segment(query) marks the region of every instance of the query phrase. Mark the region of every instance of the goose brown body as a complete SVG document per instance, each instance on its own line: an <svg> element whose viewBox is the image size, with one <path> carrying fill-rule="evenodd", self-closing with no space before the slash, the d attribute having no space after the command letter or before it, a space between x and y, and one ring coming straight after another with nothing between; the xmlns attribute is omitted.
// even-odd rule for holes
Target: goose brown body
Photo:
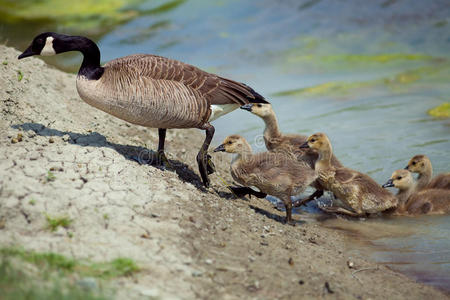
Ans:
<svg viewBox="0 0 450 300"><path fill-rule="evenodd" d="M230 168L231 174L234 180L243 185L248 187L255 186L263 192L280 198L284 203L286 207L287 221L290 222L292 204L290 196L297 195L304 191L306 187L312 183L316 178L315 170L305 168L305 163L297 160L293 154L265 152L253 154L251 147L244 138L238 135L233 135L226 138L221 146L217 147L215 151L225 151L231 153L236 153L237 157L232 162Z"/></svg>
<svg viewBox="0 0 450 300"><path fill-rule="evenodd" d="M210 120L211 114L211 105L235 105L235 109L257 97L256 93L246 85L229 80L201 70L195 67L175 60L153 55L137 54L110 61L104 65L104 74L97 80L90 80L81 74L77 78L77 89L81 98L89 104L95 107L131 123L153 128L199 128Z"/></svg>
<svg viewBox="0 0 450 300"><path fill-rule="evenodd" d="M443 214L450 213L450 190L433 188L428 188L417 190L417 184L411 174L408 170L396 170L392 175L388 182L383 186L387 187L392 186L398 189L397 196L399 203L393 214L400 215L411 215L434 214Z"/></svg>
<svg viewBox="0 0 450 300"><path fill-rule="evenodd" d="M417 190L428 189L434 189L432 188L441 189L450 189L450 173L444 173L436 175L433 179L433 170L431 162L429 158L425 155L416 155L410 159L406 168L405 169L411 172L419 174L417 182Z"/></svg>
<svg viewBox="0 0 450 300"><path fill-rule="evenodd" d="M331 163L332 148L328 137L322 133L317 133L310 136L303 147L308 147L318 150L319 157L315 165L315 169L318 175L318 181L324 189L330 191L343 202L344 207L333 207L323 209L330 212L337 212L355 216L363 215L367 213L377 213L394 207L398 204L396 197L376 183L371 177L363 173L344 167L334 167Z"/></svg>

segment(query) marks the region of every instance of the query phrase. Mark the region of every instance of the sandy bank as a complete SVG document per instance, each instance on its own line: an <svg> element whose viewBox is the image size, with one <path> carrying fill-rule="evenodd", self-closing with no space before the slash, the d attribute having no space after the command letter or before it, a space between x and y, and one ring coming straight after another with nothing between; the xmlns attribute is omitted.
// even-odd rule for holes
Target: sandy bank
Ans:
<svg viewBox="0 0 450 300"><path fill-rule="evenodd" d="M75 76L55 70L36 58L17 61L18 51L0 45L0 146L0 247L18 246L37 251L52 251L72 257L101 261L125 256L136 261L143 271L132 276L113 279L113 284L119 287L118 298L142 298L149 294L162 298L222 298L226 299L249 298L264 298L397 299L442 299L447 297L435 289L415 282L402 275L363 259L353 257L354 269L348 268L343 237L337 232L318 226L307 215L293 216L306 222L296 227L286 226L279 222L284 214L273 209L267 201L255 199L233 199L216 174L211 175L212 186L208 191L201 188L195 161L195 156L203 136L198 130L169 130L167 140L167 150L175 171L164 171L148 165L141 165L129 158L137 156L145 157L157 144L157 130L130 125L89 106L78 97L75 86ZM67 229L60 227L55 233L47 229L46 216L68 216L73 221ZM228 172L229 156L213 155L220 176L231 182ZM351 274L362 267L371 269Z"/></svg>

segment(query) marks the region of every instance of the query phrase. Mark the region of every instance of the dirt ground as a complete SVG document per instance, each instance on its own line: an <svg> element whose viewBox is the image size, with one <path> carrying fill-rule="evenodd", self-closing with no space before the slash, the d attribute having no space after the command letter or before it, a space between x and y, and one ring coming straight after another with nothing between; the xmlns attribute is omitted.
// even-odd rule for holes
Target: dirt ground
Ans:
<svg viewBox="0 0 450 300"><path fill-rule="evenodd" d="M230 157L222 153L212 155L218 172L211 175L212 186L206 190L202 188L194 158L204 136L199 130L168 130L167 152L172 165L171 170L163 170L147 164L140 165L133 158L147 159L157 144L157 130L131 125L87 105L77 95L74 75L54 70L36 57L17 61L19 51L0 45L0 211L0 247L21 247L36 251L53 251L71 257L96 261L125 257L135 260L142 271L130 277L112 279L119 299L159 298L164 299L238 299L247 298L270 299L441 299L448 297L434 288L415 282L403 275L359 257L352 257L353 268L349 268L344 238L341 233L321 226L307 214L294 215L301 222L295 227L280 223L284 214L262 199L235 199L221 181L233 182L229 174ZM47 230L46 216L66 216L74 221L67 229L61 227L54 232Z"/></svg>

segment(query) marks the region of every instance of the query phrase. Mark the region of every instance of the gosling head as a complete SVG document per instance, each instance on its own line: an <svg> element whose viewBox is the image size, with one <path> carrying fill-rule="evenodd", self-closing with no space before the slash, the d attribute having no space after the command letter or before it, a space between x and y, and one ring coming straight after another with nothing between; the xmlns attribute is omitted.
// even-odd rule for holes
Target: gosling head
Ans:
<svg viewBox="0 0 450 300"><path fill-rule="evenodd" d="M50 56L54 55L58 53L64 52L64 47L66 43L65 38L66 40L68 36L51 32L46 32L38 35L34 38L31 44L22 54L18 56L18 60L19 59L35 55Z"/></svg>
<svg viewBox="0 0 450 300"><path fill-rule="evenodd" d="M414 184L414 180L411 173L407 170L403 169L399 170L397 170L393 173L391 177L386 183L382 185L383 188L392 187L398 188L400 190L404 190L408 189Z"/></svg>
<svg viewBox="0 0 450 300"><path fill-rule="evenodd" d="M405 168L405 170L407 170L414 173L423 173L427 167L431 166L431 163L429 159L426 155L414 155L416 156L412 157Z"/></svg>
<svg viewBox="0 0 450 300"><path fill-rule="evenodd" d="M240 108L251 112L252 113L258 116L263 118L272 114L273 114L273 112L271 104L267 103L250 103L242 106Z"/></svg>
<svg viewBox="0 0 450 300"><path fill-rule="evenodd" d="M326 134L322 133L316 133L310 136L309 136L306 142L299 147L302 148L310 148L319 150L323 150L329 148L330 146L330 142Z"/></svg>
<svg viewBox="0 0 450 300"><path fill-rule="evenodd" d="M233 135L226 137L222 144L215 148L213 152L219 152L219 151L223 152L234 153L240 153L244 151L248 148L248 145L246 141L242 136L238 135Z"/></svg>

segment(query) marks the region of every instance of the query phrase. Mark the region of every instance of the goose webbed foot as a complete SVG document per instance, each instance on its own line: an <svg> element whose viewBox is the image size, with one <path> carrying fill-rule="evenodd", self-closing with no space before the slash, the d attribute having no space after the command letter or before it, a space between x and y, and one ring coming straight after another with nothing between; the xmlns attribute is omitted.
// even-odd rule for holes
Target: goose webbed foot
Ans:
<svg viewBox="0 0 450 300"><path fill-rule="evenodd" d="M159 166L165 169L170 167L171 165L169 161L164 152L165 151L158 151L156 155L156 156L155 160L154 165Z"/></svg>
<svg viewBox="0 0 450 300"><path fill-rule="evenodd" d="M247 196L247 194L250 198L252 195L257 197L258 198L264 198L268 195L262 192L258 192L248 187L236 186L228 186L229 189L239 198Z"/></svg>
<svg viewBox="0 0 450 300"><path fill-rule="evenodd" d="M214 173L216 169L214 164L212 160L210 155L208 153L207 156L207 174L209 175Z"/></svg>
<svg viewBox="0 0 450 300"><path fill-rule="evenodd" d="M205 187L209 187L210 183L210 181L208 177L208 162L207 155L203 154L202 151L197 155L197 161L202 181L205 186Z"/></svg>

